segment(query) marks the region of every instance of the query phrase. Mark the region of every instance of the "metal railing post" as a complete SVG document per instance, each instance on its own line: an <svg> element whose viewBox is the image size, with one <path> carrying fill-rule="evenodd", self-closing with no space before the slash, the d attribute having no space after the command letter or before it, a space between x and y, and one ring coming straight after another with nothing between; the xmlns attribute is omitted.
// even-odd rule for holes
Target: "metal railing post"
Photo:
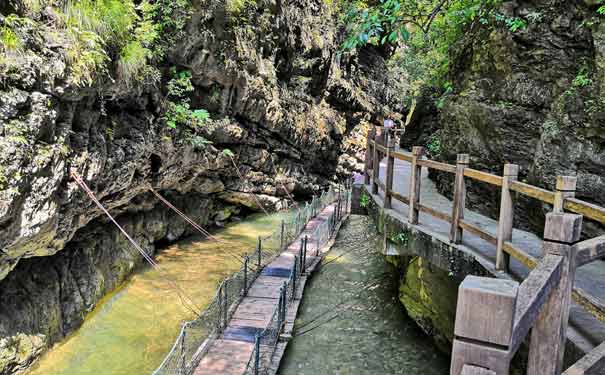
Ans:
<svg viewBox="0 0 605 375"><path fill-rule="evenodd" d="M217 327L219 332L222 332L223 327L222 322L223 312L222 314L223 306L223 293L224 283L221 283L219 287L218 294L218 306L219 308L218 319L217 323L218 327Z"/></svg>
<svg viewBox="0 0 605 375"><path fill-rule="evenodd" d="M179 374L185 375L186 366L185 365L186 360L185 359L185 352L186 354L185 348L185 344L186 330L183 330L183 333L181 337L181 359L179 369Z"/></svg>
<svg viewBox="0 0 605 375"><path fill-rule="evenodd" d="M247 295L248 277L248 266L249 258L247 254L245 254L244 257L244 266L243 264L244 270L244 284L242 294L245 297Z"/></svg>
<svg viewBox="0 0 605 375"><path fill-rule="evenodd" d="M254 373L255 375L259 375L260 365L260 335L257 333L255 337L255 352L254 369Z"/></svg>
<svg viewBox="0 0 605 375"><path fill-rule="evenodd" d="M295 254L294 258L294 262L292 272L293 277L292 284L292 300L294 300L296 291L296 280L298 271L297 268L298 257Z"/></svg>
<svg viewBox="0 0 605 375"><path fill-rule="evenodd" d="M283 320L284 322L286 317L287 303L287 282L284 281L283 285L281 289L283 305L282 303L282 310L280 313L282 314Z"/></svg>
<svg viewBox="0 0 605 375"><path fill-rule="evenodd" d="M258 242L257 247L258 253L257 266L258 270L259 272L262 264L262 240L260 236L258 236Z"/></svg>
<svg viewBox="0 0 605 375"><path fill-rule="evenodd" d="M281 222L280 239L280 249L283 250L284 246L284 232L285 224L283 219Z"/></svg>
<svg viewBox="0 0 605 375"><path fill-rule="evenodd" d="M300 267L301 273L304 273L303 256L304 238L301 238L300 244L299 255Z"/></svg>
<svg viewBox="0 0 605 375"><path fill-rule="evenodd" d="M226 281L224 285L223 292L224 297L223 300L224 304L223 313L223 327L225 328L227 327L228 315L228 307L229 309L228 302L228 296L227 285L228 281Z"/></svg>
<svg viewBox="0 0 605 375"><path fill-rule="evenodd" d="M308 237L309 236L305 235L304 240L304 245L303 254L304 260L303 264L305 264L305 269L306 267L307 249Z"/></svg>
<svg viewBox="0 0 605 375"><path fill-rule="evenodd" d="M283 324L283 306L285 302L283 298L283 287L284 286L280 287L279 295L278 310L278 331L282 329L281 328Z"/></svg>

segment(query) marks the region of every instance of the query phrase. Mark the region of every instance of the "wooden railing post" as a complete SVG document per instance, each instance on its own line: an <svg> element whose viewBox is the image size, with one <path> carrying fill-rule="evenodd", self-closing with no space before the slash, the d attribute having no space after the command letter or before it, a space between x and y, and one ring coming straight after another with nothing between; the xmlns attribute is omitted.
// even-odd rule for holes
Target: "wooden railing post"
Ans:
<svg viewBox="0 0 605 375"><path fill-rule="evenodd" d="M376 129L374 126L368 130L367 136L366 151L365 157L364 176L364 184L367 185L370 183L370 177L369 170L372 166L373 163L372 158L373 153L372 142L375 138L376 133Z"/></svg>
<svg viewBox="0 0 605 375"><path fill-rule="evenodd" d="M505 164L502 183L500 212L498 225L497 240L496 269L502 271L508 272L510 263L510 255L504 252L504 242L512 240L514 210L512 196L509 186L512 181L516 181L518 177L519 166L514 164Z"/></svg>
<svg viewBox="0 0 605 375"><path fill-rule="evenodd" d="M556 181L556 186L555 197L553 207L553 212L558 213L563 213L564 200L567 198L573 198L575 195L577 178L574 176L557 176Z"/></svg>
<svg viewBox="0 0 605 375"><path fill-rule="evenodd" d="M543 254L555 254L563 257L560 282L553 289L542 309L532 329L528 362L528 375L559 375L562 369L572 289L575 272L575 251L572 245L579 241L582 227L582 216L568 213L548 213L546 217L542 250Z"/></svg>
<svg viewBox="0 0 605 375"><path fill-rule="evenodd" d="M379 176L380 160L378 148L377 146L379 137L375 135L374 138L372 158L372 193L377 195L378 191L378 184L377 184ZM376 135L376 127L374 127L374 131Z"/></svg>
<svg viewBox="0 0 605 375"><path fill-rule="evenodd" d="M471 276L467 276L459 286L453 346L450 373L452 375L460 375L465 365L471 365L483 368L490 371L496 375L508 375L510 364L509 351L514 323L519 284L515 281L500 279Z"/></svg>
<svg viewBox="0 0 605 375"><path fill-rule="evenodd" d="M393 185L394 171L394 158L393 153L395 145L395 140L394 133L390 131L385 129L386 131L385 138L386 136L385 148L386 146L386 153L387 165L386 170L385 191L384 208L390 209L392 206L392 198L391 193Z"/></svg>
<svg viewBox="0 0 605 375"><path fill-rule="evenodd" d="M468 166L469 160L469 154L458 154L457 157L456 173L455 177L453 199L452 220L450 232L450 241L457 244L462 242L462 229L459 224L464 217L465 200L466 196L466 190L464 178L464 169Z"/></svg>
<svg viewBox="0 0 605 375"><path fill-rule="evenodd" d="M419 146L412 147L412 154L411 169L409 191L409 213L408 220L410 224L418 224L420 194L421 172L422 167L418 164L418 160L421 160L424 154L424 148Z"/></svg>

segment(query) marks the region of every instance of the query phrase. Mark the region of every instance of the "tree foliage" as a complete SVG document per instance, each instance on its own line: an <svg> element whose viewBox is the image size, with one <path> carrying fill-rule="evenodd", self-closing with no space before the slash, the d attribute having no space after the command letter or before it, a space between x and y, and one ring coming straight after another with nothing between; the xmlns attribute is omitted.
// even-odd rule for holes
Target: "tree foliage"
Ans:
<svg viewBox="0 0 605 375"><path fill-rule="evenodd" d="M495 10L502 0L381 0L371 2L355 1L345 3L346 12L343 20L347 29L347 36L343 44L343 50L348 51L367 45L388 45L398 52L393 57L405 68L416 88L425 84L442 87L444 91L451 91L451 85L447 80L447 73L449 69L451 48L457 44L465 34L476 27L490 27L501 26L507 28L511 33L517 32L527 27L529 19L507 17Z"/></svg>

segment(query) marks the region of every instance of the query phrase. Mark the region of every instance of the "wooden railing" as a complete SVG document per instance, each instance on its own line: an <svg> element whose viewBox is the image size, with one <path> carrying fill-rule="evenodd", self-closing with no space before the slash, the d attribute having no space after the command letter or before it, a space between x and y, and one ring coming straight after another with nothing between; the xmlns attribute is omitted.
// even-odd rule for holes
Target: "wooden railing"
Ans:
<svg viewBox="0 0 605 375"><path fill-rule="evenodd" d="M520 285L515 281L468 276L460 286L456 318L451 374L508 374L511 359L531 329L528 375L556 375L561 374L571 298L603 321L605 306L582 290L572 288L576 268L605 256L605 235L579 243L581 230L582 216L605 224L605 208L575 198L576 177L558 176L554 192L518 181L519 166L507 163L501 176L469 168L469 154L458 154L456 165L425 159L423 147L413 147L412 152L396 151L394 132L381 127L373 127L368 134L364 178L366 185L371 185L372 194L384 191L384 208L390 209L394 198L408 205L408 223L418 225L420 211L450 223L449 241L455 244L461 243L464 231L476 236L496 246L495 270L509 272L511 256L532 270ZM513 191L554 206L552 211L546 217L541 259L536 258L512 243L513 223ZM467 178L501 188L500 211L496 236L464 219ZM422 167L454 174L453 206L450 213L441 212L420 203L421 175ZM605 374L605 343L565 371L565 375ZM393 190L394 167L395 158L411 163L408 198ZM384 183L379 179L380 162L384 156L387 163Z"/></svg>

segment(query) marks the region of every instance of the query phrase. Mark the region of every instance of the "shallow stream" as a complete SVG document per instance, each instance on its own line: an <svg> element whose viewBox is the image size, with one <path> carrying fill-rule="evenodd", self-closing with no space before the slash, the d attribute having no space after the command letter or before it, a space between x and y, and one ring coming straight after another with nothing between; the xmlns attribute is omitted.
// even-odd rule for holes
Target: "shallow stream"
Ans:
<svg viewBox="0 0 605 375"><path fill-rule="evenodd" d="M377 251L384 241L373 229L373 223L369 217L353 215L341 229L333 248L306 288L304 298L295 327L295 337L290 343L279 371L279 375L388 375L392 374L413 375L445 375L449 373L449 360L437 350L431 341L406 314L398 298L398 277L396 272Z"/></svg>
<svg viewBox="0 0 605 375"><path fill-rule="evenodd" d="M183 321L192 319L194 315L181 304L178 296L157 270L147 268L136 274L121 288L105 298L88 317L80 329L45 354L29 374L34 375L127 375L150 374L162 361L172 346ZM237 242L229 244L198 239L184 240L161 251L156 259L164 271L202 308L210 302L220 281L239 269L241 265L234 255L242 255L253 250L259 235L268 235L278 228L282 215L253 215L242 222L231 224L213 234L222 240Z"/></svg>
<svg viewBox="0 0 605 375"><path fill-rule="evenodd" d="M430 341L405 314L397 298L397 276L376 250L380 240L370 228L372 224L367 217L354 216L343 228L333 249L321 270L315 274L306 291L297 330L303 333L291 342L280 371L281 375L373 374L440 375L447 374L448 360L438 353ZM177 295L154 269L144 269L132 277L124 286L101 301L79 330L44 355L30 374L35 375L115 375L150 374L161 362L171 347L183 321L191 319L193 314L182 306ZM232 224L214 234L219 238L238 242L230 245L198 239L185 240L168 247L157 256L158 263L202 308L210 301L220 280L239 269L241 263L232 255L242 255L254 248L258 235L267 235L277 228L282 216L275 214L270 216L256 215L241 222Z"/></svg>

